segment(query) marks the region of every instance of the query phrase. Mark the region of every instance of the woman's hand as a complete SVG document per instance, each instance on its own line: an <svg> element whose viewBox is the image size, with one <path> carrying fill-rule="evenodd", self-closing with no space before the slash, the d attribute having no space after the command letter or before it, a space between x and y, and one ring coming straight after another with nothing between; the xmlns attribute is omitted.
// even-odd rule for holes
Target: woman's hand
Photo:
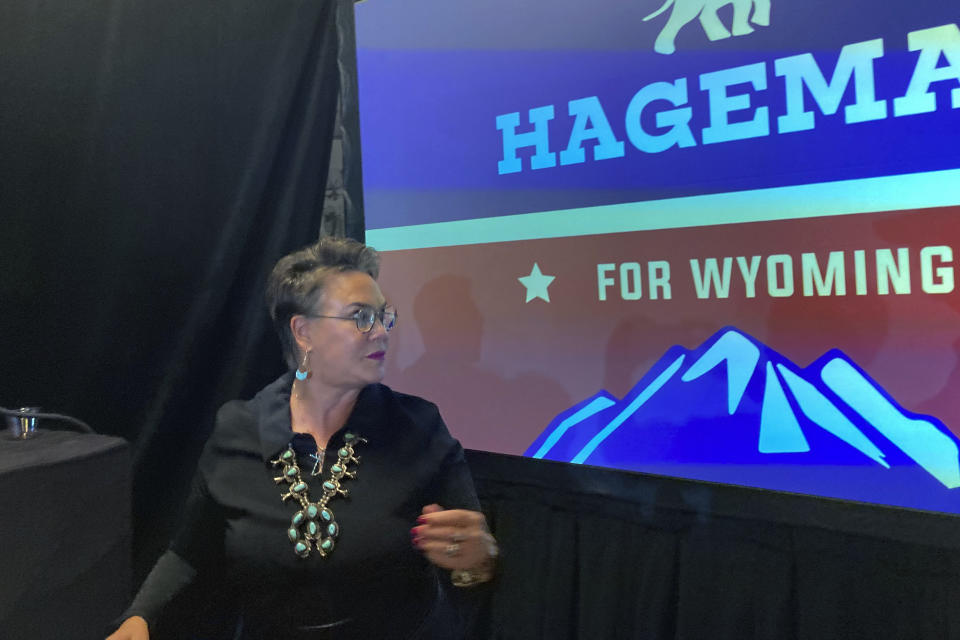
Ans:
<svg viewBox="0 0 960 640"><path fill-rule="evenodd" d="M489 532L484 515L479 512L459 509L445 510L437 504L424 507L415 527L411 531L414 546L424 553L428 560L439 567L450 570L473 569L488 565L497 555L496 541Z"/></svg>
<svg viewBox="0 0 960 640"><path fill-rule="evenodd" d="M133 616L126 619L117 630L105 640L149 640L148 626L146 620L139 616Z"/></svg>

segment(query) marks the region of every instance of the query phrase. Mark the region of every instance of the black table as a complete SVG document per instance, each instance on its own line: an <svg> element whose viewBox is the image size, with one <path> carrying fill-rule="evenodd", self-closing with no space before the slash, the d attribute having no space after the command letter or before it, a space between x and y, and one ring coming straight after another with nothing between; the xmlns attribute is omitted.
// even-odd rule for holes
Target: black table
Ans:
<svg viewBox="0 0 960 640"><path fill-rule="evenodd" d="M5 429L0 436L0 639L53 639L62 640L102 638L106 624L123 610L130 593L130 498L131 492L129 447L124 440L113 437L41 429L33 439L13 440Z"/></svg>

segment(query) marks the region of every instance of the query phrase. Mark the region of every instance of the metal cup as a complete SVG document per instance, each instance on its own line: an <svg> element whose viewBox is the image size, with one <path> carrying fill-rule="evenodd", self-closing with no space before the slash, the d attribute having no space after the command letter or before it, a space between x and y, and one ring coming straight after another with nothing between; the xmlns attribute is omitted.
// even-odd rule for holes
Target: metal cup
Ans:
<svg viewBox="0 0 960 640"><path fill-rule="evenodd" d="M16 439L24 440L33 437L37 434L37 426L38 418L25 414L40 413L42 409L35 407L21 407L16 411L25 415L15 416L7 416L8 429L11 435Z"/></svg>

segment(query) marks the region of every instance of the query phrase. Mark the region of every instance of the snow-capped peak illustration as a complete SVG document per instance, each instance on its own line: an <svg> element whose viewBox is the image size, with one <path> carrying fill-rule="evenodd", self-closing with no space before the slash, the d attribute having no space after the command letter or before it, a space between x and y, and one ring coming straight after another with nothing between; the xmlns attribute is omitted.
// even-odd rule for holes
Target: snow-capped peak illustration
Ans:
<svg viewBox="0 0 960 640"><path fill-rule="evenodd" d="M621 400L603 390L558 415L526 451L528 456L693 478L960 513L960 495L950 490L960 487L960 449L957 437L936 418L913 414L900 407L892 397L841 351L834 349L803 369L771 348L735 328L727 327L717 332L695 350L672 346Z"/></svg>

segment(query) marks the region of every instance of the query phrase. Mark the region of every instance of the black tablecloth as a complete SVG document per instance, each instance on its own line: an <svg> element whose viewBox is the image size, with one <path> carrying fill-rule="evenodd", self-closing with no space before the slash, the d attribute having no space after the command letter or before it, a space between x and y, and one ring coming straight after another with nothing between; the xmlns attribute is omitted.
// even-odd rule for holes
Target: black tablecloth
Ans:
<svg viewBox="0 0 960 640"><path fill-rule="evenodd" d="M62 640L100 638L107 623L122 611L130 592L130 466L127 442L118 438L64 431L40 430L35 438L23 441L10 439L5 430L0 437L0 638L13 640L22 638Z"/></svg>

